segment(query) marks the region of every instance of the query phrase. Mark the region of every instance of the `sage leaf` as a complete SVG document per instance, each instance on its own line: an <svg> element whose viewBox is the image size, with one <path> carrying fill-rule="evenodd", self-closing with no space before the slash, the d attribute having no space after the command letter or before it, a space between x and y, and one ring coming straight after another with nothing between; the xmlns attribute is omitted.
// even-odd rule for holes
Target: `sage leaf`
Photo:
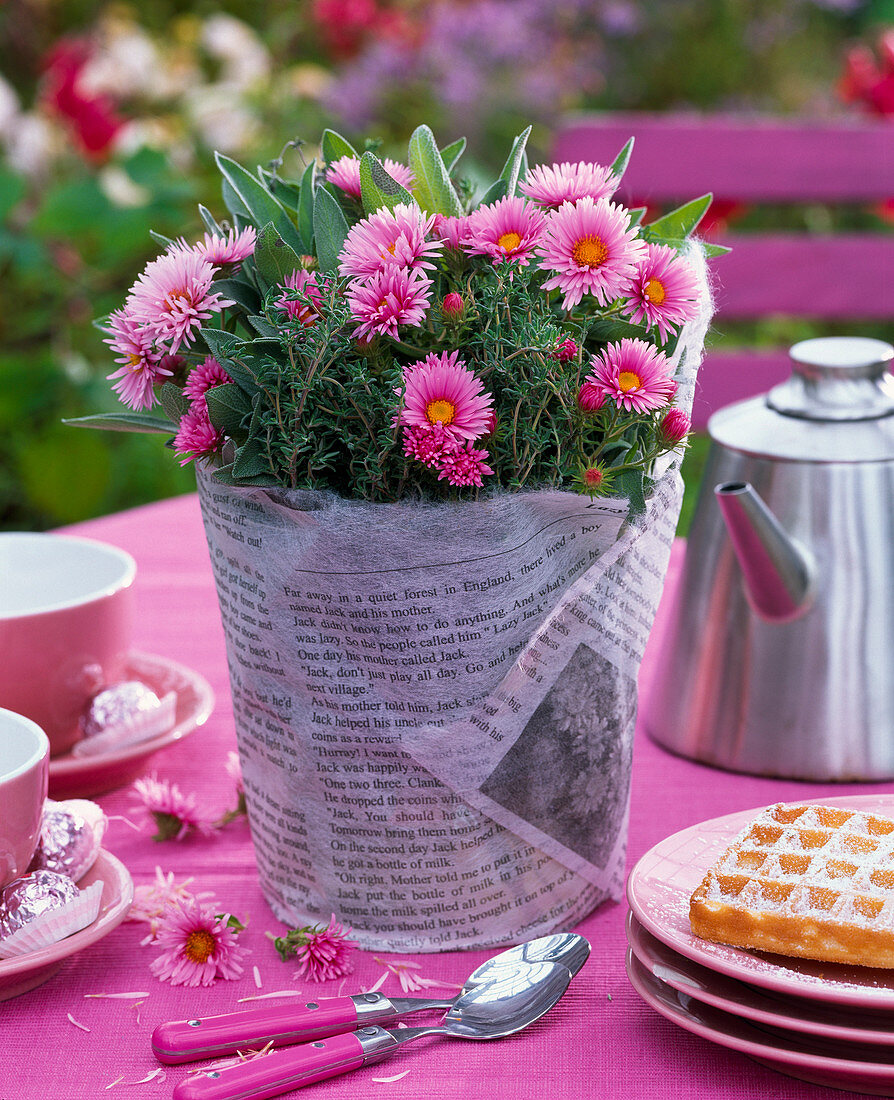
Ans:
<svg viewBox="0 0 894 1100"><path fill-rule="evenodd" d="M236 383L226 383L207 390L205 395L209 416L213 425L231 437L241 434L243 421L251 409L250 403L241 388Z"/></svg>
<svg viewBox="0 0 894 1100"><path fill-rule="evenodd" d="M634 146L635 140L632 136L622 149L611 165L609 170L611 175L619 182L627 169Z"/></svg>
<svg viewBox="0 0 894 1100"><path fill-rule="evenodd" d="M667 238L676 239L685 238L691 234L698 225L714 199L712 193L708 193L678 207L645 227L651 235L663 239Z"/></svg>
<svg viewBox="0 0 894 1100"><path fill-rule="evenodd" d="M189 400L178 386L170 382L165 382L159 389L158 394L159 402L172 423L177 424L189 408Z"/></svg>
<svg viewBox="0 0 894 1100"><path fill-rule="evenodd" d="M332 194L323 187L317 191L314 203L314 237L319 268L324 271L336 271L339 257L348 233L348 225L340 206Z"/></svg>
<svg viewBox="0 0 894 1100"><path fill-rule="evenodd" d="M263 226L271 221L285 242L300 252L304 250L297 229L285 207L269 192L265 186L238 163L220 153L215 153L215 160L227 183L233 188L248 215L254 222L256 226Z"/></svg>
<svg viewBox="0 0 894 1100"><path fill-rule="evenodd" d="M419 204L429 214L438 213L448 216L461 216L463 212L460 200L450 180L449 174L437 146L432 132L428 126L421 125L413 133L409 142L409 164L414 177L413 193Z"/></svg>
<svg viewBox="0 0 894 1100"><path fill-rule="evenodd" d="M525 147L532 128L530 124L522 134L518 135L514 142L508 158L500 174L500 179L506 182L506 194L510 196L515 195L517 187L523 167L526 169Z"/></svg>
<svg viewBox="0 0 894 1100"><path fill-rule="evenodd" d="M441 158L448 173L452 171L466 147L466 138L462 137L440 150Z"/></svg>
<svg viewBox="0 0 894 1100"><path fill-rule="evenodd" d="M344 156L350 156L359 160L359 154L349 142L337 132L330 129L324 129L321 141L321 153L326 164L331 164Z"/></svg>
<svg viewBox="0 0 894 1100"><path fill-rule="evenodd" d="M295 271L302 267L300 255L284 241L272 222L263 226L259 233L254 253L254 260L258 273L270 285L281 285Z"/></svg>
<svg viewBox="0 0 894 1100"><path fill-rule="evenodd" d="M360 171L362 204L367 215L373 214L378 210L384 208L392 210L399 204L415 206L415 199L405 188L388 173L381 162L373 153L365 151L360 162Z"/></svg>
<svg viewBox="0 0 894 1100"><path fill-rule="evenodd" d="M62 423L68 425L86 427L103 430L162 434L171 435L176 432L176 425L167 419L144 413L126 412L90 414L82 417L62 419Z"/></svg>
<svg viewBox="0 0 894 1100"><path fill-rule="evenodd" d="M314 197L316 161L311 161L306 168L302 176L300 187L300 197L298 211L298 221L299 231L306 246L307 253L312 254L313 250L314 228Z"/></svg>

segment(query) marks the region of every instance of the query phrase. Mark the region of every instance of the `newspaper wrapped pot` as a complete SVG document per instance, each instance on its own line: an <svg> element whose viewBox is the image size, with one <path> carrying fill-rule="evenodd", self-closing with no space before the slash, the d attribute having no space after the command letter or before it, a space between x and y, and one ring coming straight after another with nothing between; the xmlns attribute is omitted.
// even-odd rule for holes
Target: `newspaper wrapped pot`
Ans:
<svg viewBox="0 0 894 1100"><path fill-rule="evenodd" d="M643 517L630 524L626 502L553 491L500 494L478 502L370 504L315 491L226 488L198 469L200 497L225 630L235 716L250 823L263 890L276 916L291 927L327 921L333 912L352 926L359 945L391 951L489 948L567 928L622 889L638 669L659 599L683 490L674 463L661 476ZM709 312L685 330L678 349L678 401L685 409L691 396Z"/></svg>

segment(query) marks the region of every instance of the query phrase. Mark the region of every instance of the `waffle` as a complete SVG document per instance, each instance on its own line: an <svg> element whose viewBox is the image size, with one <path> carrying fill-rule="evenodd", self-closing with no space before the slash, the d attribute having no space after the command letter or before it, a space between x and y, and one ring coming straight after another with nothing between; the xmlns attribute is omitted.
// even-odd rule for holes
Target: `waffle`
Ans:
<svg viewBox="0 0 894 1100"><path fill-rule="evenodd" d="M786 955L875 967L894 968L894 820L836 807L796 804L778 804L763 811L733 842L695 890L689 903L692 934L709 941Z"/></svg>

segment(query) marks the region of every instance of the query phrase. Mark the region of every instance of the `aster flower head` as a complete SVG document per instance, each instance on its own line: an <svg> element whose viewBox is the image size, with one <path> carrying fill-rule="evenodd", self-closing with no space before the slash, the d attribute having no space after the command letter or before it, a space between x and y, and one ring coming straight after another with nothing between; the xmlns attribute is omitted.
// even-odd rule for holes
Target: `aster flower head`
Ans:
<svg viewBox="0 0 894 1100"><path fill-rule="evenodd" d="M181 457L181 466L198 457L206 456L215 453L223 442L223 433L212 424L204 395L201 398L192 402L188 410L181 418L173 443L174 452Z"/></svg>
<svg viewBox="0 0 894 1100"><path fill-rule="evenodd" d="M207 834L211 831L211 826L199 811L194 794L183 794L178 786L153 774L135 781L133 789L139 803L153 821L158 831L152 838L156 840L182 839L191 831Z"/></svg>
<svg viewBox="0 0 894 1100"><path fill-rule="evenodd" d="M565 162L558 164L536 166L529 170L526 180L520 184L520 190L532 201L541 207L556 209L566 201L574 203L584 198L598 199L609 198L617 187L618 181L609 168L594 163L582 162L574 163Z"/></svg>
<svg viewBox="0 0 894 1100"><path fill-rule="evenodd" d="M604 390L599 386L595 385L589 381L585 381L579 391L577 399L579 407L586 412L595 412L600 410L604 406L606 398Z"/></svg>
<svg viewBox="0 0 894 1100"><path fill-rule="evenodd" d="M465 310L465 304L462 295L456 292L449 292L443 299L441 303L441 315L445 320L452 321L456 321L461 319Z"/></svg>
<svg viewBox="0 0 894 1100"><path fill-rule="evenodd" d="M435 265L430 260L441 253L443 246L439 240L428 240L435 216L426 216L418 206L399 204L392 210L382 209L355 224L348 233L340 255L339 272L347 277L367 279L389 268L433 269Z"/></svg>
<svg viewBox="0 0 894 1100"><path fill-rule="evenodd" d="M649 243L647 247L647 255L636 270L630 290L629 312L632 321L657 327L662 342L666 341L670 331L695 316L698 306L699 281L690 264L672 247Z"/></svg>
<svg viewBox="0 0 894 1100"><path fill-rule="evenodd" d="M577 479L579 492L587 495L593 498L606 495L610 491L613 479L612 471L600 463L595 463L581 468Z"/></svg>
<svg viewBox="0 0 894 1100"><path fill-rule="evenodd" d="M468 253L490 256L495 264L507 261L517 261L524 267L529 263L540 243L546 222L546 214L520 196L507 196L494 203L479 207L469 215L463 247Z"/></svg>
<svg viewBox="0 0 894 1100"><path fill-rule="evenodd" d="M294 978L304 978L314 981L332 980L351 973L354 968L350 956L357 943L350 939L353 930L345 926L332 914L329 924L325 926L311 926L290 930L285 936L274 938L274 944L284 962L293 956L300 964Z"/></svg>
<svg viewBox="0 0 894 1100"><path fill-rule="evenodd" d="M578 344L570 337L568 337L558 343L551 353L551 357L562 363L570 362L575 359L578 353Z"/></svg>
<svg viewBox="0 0 894 1100"><path fill-rule="evenodd" d="M292 271L282 285L284 289L292 290L301 295L301 299L285 294L276 301L276 306L287 314L290 320L298 321L306 327L314 324L319 316L323 304L319 285L315 272L303 268Z"/></svg>
<svg viewBox="0 0 894 1100"><path fill-rule="evenodd" d="M603 352L591 360L592 371L585 381L600 390L620 408L637 413L645 412L666 407L677 388L670 375L671 366L665 354L645 340L624 338L620 342L607 345Z"/></svg>
<svg viewBox="0 0 894 1100"><path fill-rule="evenodd" d="M253 254L256 244L257 232L253 226L248 226L242 230L231 229L222 236L206 232L202 241L198 242L193 249L202 259L211 264L221 266L239 263Z"/></svg>
<svg viewBox="0 0 894 1100"><path fill-rule="evenodd" d="M192 401L202 399L209 389L228 383L233 381L222 365L212 356L207 356L203 362L194 367L188 376L183 388L183 394Z"/></svg>
<svg viewBox="0 0 894 1100"><path fill-rule="evenodd" d="M115 361L122 365L106 377L110 380L114 380L113 389L119 396L123 403L134 409L150 408L155 402L155 387L172 374L172 370L165 368L163 352L155 348L151 335L128 308L114 311L109 318L110 336L104 340L117 354Z"/></svg>
<svg viewBox="0 0 894 1100"><path fill-rule="evenodd" d="M421 327L431 305L432 281L422 272L408 268L390 267L377 273L367 280L354 282L347 293L352 316L359 322L353 333L356 339L365 340L377 333L386 334L397 340L399 326Z"/></svg>
<svg viewBox="0 0 894 1100"><path fill-rule="evenodd" d="M150 941L154 941L159 919L168 905L177 901L187 901L211 902L215 895L210 891L201 891L194 894L189 889L194 880L191 876L177 883L173 872L163 873L160 867L156 865L154 881L148 884L135 884L134 889L134 898L125 920L149 923L150 928Z"/></svg>
<svg viewBox="0 0 894 1100"><path fill-rule="evenodd" d="M461 251L466 240L469 228L469 216L447 216L440 214L436 214L432 227L432 235L444 243L445 248L456 252Z"/></svg>
<svg viewBox="0 0 894 1100"><path fill-rule="evenodd" d="M606 305L628 292L638 264L646 257L646 243L637 237L637 228L629 225L629 212L623 207L603 199L584 198L575 204L567 202L550 215L541 247L541 269L555 273L542 284L545 290L559 289L564 295L563 307L567 310L578 304L586 293L592 294L600 304Z"/></svg>
<svg viewBox="0 0 894 1100"><path fill-rule="evenodd" d="M478 439L489 428L493 401L492 395L483 393L483 384L458 356L457 352L430 355L414 364L404 374L404 406L400 414L400 423L405 426L427 428L440 422L446 433L458 441Z"/></svg>
<svg viewBox="0 0 894 1100"><path fill-rule="evenodd" d="M474 448L472 441L467 439L464 444L453 448L444 453L439 464L439 480L446 479L451 486L471 486L482 487L483 477L495 473L486 461L490 457L487 450Z"/></svg>
<svg viewBox="0 0 894 1100"><path fill-rule="evenodd" d="M235 303L211 289L216 269L194 251L175 247L148 264L133 286L126 307L157 343L163 343L172 354L183 344L189 344L204 322L222 309Z"/></svg>
<svg viewBox="0 0 894 1100"><path fill-rule="evenodd" d="M193 899L177 899L166 907L159 921L153 942L162 949L162 953L150 964L150 971L161 980L192 987L211 985L218 978L230 980L241 978L243 971L242 961L248 950L238 944L235 933L227 915L217 916L212 909Z"/></svg>
<svg viewBox="0 0 894 1100"><path fill-rule="evenodd" d="M347 154L328 165L325 174L325 179L354 199L360 200L362 196L360 168L360 159ZM410 168L389 158L384 158L381 162L385 170L395 181L408 190L412 188L414 181L413 173Z"/></svg>
<svg viewBox="0 0 894 1100"><path fill-rule="evenodd" d="M662 441L670 448L678 446L686 440L691 429L691 420L683 410L673 406L665 413L660 422L659 433Z"/></svg>
<svg viewBox="0 0 894 1100"><path fill-rule="evenodd" d="M443 424L439 421L433 424L410 426L405 426L403 430L404 455L420 462L430 468L437 468L447 452L456 448L457 444L453 436L448 434Z"/></svg>

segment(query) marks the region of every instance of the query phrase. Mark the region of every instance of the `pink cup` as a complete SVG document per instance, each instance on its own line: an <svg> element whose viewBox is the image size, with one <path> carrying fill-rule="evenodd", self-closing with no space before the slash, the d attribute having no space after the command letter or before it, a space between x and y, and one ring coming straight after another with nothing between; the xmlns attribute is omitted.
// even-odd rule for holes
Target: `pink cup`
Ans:
<svg viewBox="0 0 894 1100"><path fill-rule="evenodd" d="M116 547L83 538L50 534L0 533L0 705L34 720L48 735L52 757L68 751L82 735L81 720L93 695L120 678L129 649L133 614L133 583L137 569L133 557Z"/></svg>
<svg viewBox="0 0 894 1100"><path fill-rule="evenodd" d="M23 875L27 870L38 843L43 809L48 787L49 740L43 730L34 722L23 716L0 708L0 887Z"/></svg>

